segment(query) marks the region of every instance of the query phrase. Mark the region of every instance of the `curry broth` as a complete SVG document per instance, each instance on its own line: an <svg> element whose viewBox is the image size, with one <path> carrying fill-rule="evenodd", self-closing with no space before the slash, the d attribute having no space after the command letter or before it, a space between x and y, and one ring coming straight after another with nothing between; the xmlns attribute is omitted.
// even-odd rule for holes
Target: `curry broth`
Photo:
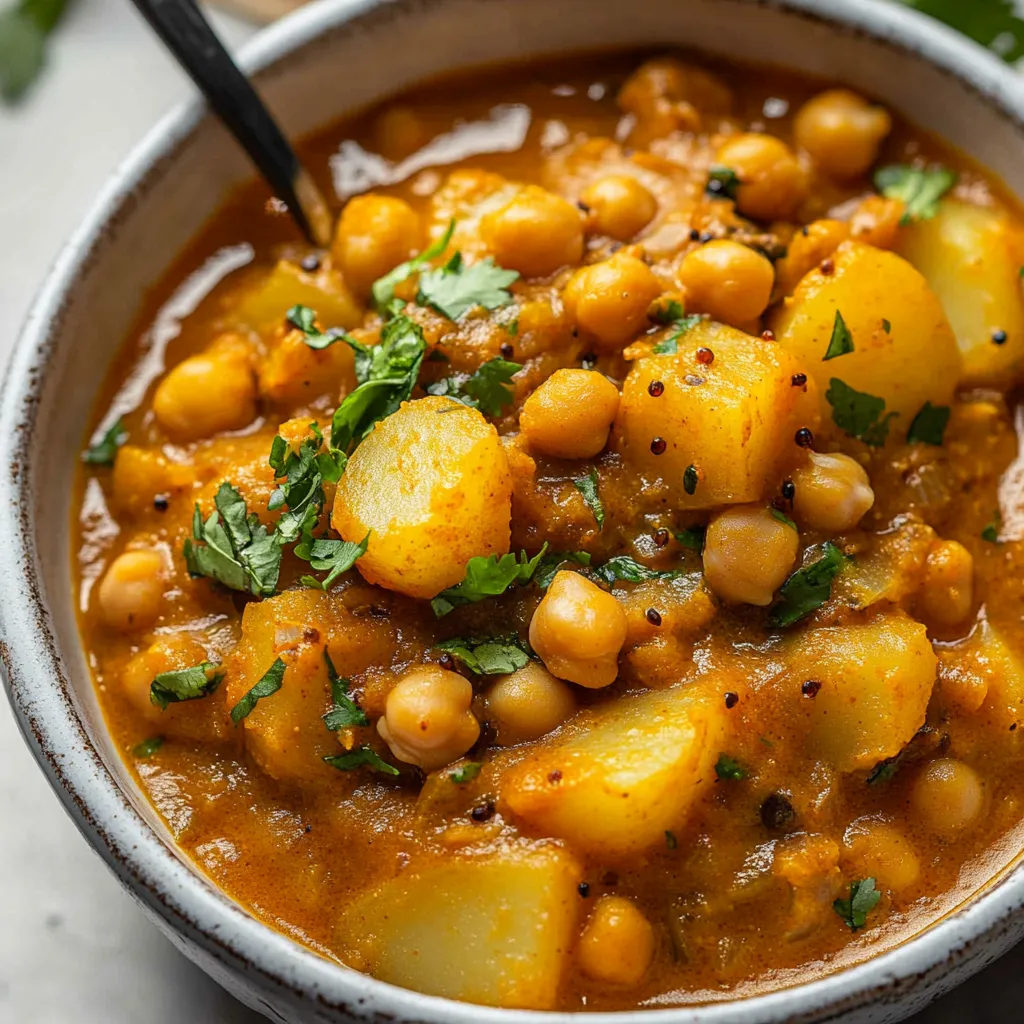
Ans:
<svg viewBox="0 0 1024 1024"><path fill-rule="evenodd" d="M822 449L852 452L868 469L875 501L858 528L843 531L844 549L863 565L878 557L900 580L916 578L931 536L959 541L974 559L974 600L965 622L930 626L943 687L929 703L928 728L913 738L889 779L867 771L838 772L791 742L792 727L812 700L777 631L766 631L762 609L721 605L661 647L636 629L612 690L574 688L579 707L600 706L610 695L722 673L729 719L728 754L749 772L743 780L716 779L667 841L624 859L573 850L579 866L578 920L606 893L632 898L653 926L656 954L640 982L619 987L588 977L568 959L555 1008L596 1010L709 1001L799 981L877 953L939 918L988 876L987 852L1014 835L1022 816L1016 721L963 712L964 639L975 630L977 609L1016 651L1023 645L1021 546L1012 536L1014 495L999 483L1018 456L1012 413L999 395L974 393L954 407L942 447L893 442L876 449L821 426ZM499 748L486 728L470 756L485 764L477 778L455 786L440 771L426 777L406 764L399 777L313 766L303 778L273 778L247 752L246 728L223 721L235 700L242 610L252 599L186 574L180 553L198 499L207 515L217 483L229 478L257 509L275 485L266 457L281 422L300 415L328 425L338 393L261 404L256 419L213 440L173 441L152 409L161 376L227 330L241 332L238 314L279 259L301 266L305 288L331 267L304 245L260 184L241 188L148 296L98 402L98 423L123 415L129 445L164 454L161 491L124 498L108 469L83 470L74 553L82 632L110 730L177 842L213 880L258 917L335 961L372 970L339 934L339 911L372 886L459 851L482 855L541 832L516 823L499 795L502 776L530 754L531 744ZM303 146L305 161L330 195L329 162L345 139L346 164L371 173L381 152L392 168L447 132L443 164L421 166L401 181L362 181L375 192L401 197L424 216L446 175L459 168L481 169L576 197L595 166L578 157L581 135L624 140L632 127L615 98L641 56L605 55L487 72L419 87L397 101L412 117L382 116L383 106L321 132ZM332 656L371 721L381 716L395 679L420 662L439 660L433 643L456 636L526 634L541 594L526 587L437 619L427 603L366 583L353 571L343 575L328 598ZM698 525L706 516L674 510L619 452L585 461L600 468L601 495L610 527L598 531L574 484L581 463L538 456L538 500L514 504L511 549L587 550L595 564L625 553L652 567L700 573L700 557L679 543L651 541L658 531ZM780 845L796 834L817 836L839 846L851 824L868 816L894 822L920 862L918 877L884 893L866 928L853 932L831 905L854 876L826 862L816 885L796 886L776 867ZM497 311L487 331L470 326L448 342L450 363L423 363L423 383L507 353L525 365L513 405L493 420L502 435L515 433L523 399L557 367L593 365L620 383L629 365L553 315L530 333L511 335ZM207 700L171 705L176 731L151 754L137 745L167 730L126 693L148 646L164 642L196 644L201 660L224 661L229 676ZM142 633L108 628L97 600L97 583L126 544L152 548L169 568L160 617ZM964 760L984 785L985 813L964 834L940 839L909 810L918 767L942 755ZM822 86L782 72L718 66L736 99L731 124L792 140L792 113ZM937 160L961 172L956 194L988 206L993 186L960 156L897 121L878 163ZM817 175L797 220L807 222L852 205L871 188L865 175L840 184ZM686 132L649 147L704 174L714 156L707 135ZM815 624L842 627L870 621L841 579ZM286 551L278 589L296 588L308 567ZM737 224L708 198L698 209L710 232ZM656 582L615 588L634 604L657 601ZM793 677L792 708L765 694L786 675ZM999 508L1009 535L1002 544L982 539ZM547 302L558 275L526 287L527 299ZM584 257L592 263L616 251L609 239L596 237ZM256 359L266 358L275 341L250 329ZM915 611L917 599L909 583L890 604ZM523 144L507 151L458 153L512 145L529 112ZM317 727L329 695L310 693ZM332 736L323 730L317 759L332 750ZM759 241L787 234L763 223ZM662 257L668 266L700 237ZM439 317L427 312L428 338Z"/></svg>

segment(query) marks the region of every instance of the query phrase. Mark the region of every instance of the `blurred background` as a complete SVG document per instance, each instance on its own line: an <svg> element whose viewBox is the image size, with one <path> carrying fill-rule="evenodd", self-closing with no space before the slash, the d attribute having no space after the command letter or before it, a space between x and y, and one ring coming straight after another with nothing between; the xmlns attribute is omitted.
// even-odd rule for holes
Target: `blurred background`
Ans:
<svg viewBox="0 0 1024 1024"><path fill-rule="evenodd" d="M5 365L22 319L50 264L110 173L161 115L190 94L190 87L127 0L0 0L0 240L0 365ZM5 702L0 701L0 1023L7 1024L254 1024L263 1019L240 1006L179 955L145 919L76 832L23 746ZM1023 946L915 1019L915 1024L1003 1024L1020 1020L1024 986ZM1012 64L1024 57L1024 0L1015 9L1014 0L914 0L912 5L952 25ZM265 23L299 6L302 0L223 0L210 16L227 44L236 51ZM559 0L584 5L588 0Z"/></svg>

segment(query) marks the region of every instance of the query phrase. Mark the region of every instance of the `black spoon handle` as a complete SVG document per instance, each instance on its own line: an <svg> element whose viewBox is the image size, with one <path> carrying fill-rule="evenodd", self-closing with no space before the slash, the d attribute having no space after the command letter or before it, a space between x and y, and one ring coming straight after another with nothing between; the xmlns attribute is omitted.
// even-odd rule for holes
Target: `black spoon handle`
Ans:
<svg viewBox="0 0 1024 1024"><path fill-rule="evenodd" d="M330 243L334 223L324 198L249 81L234 62L193 0L133 0L135 5L205 96L213 109L246 151L278 197L285 202L292 216L307 238L318 246L327 247Z"/></svg>

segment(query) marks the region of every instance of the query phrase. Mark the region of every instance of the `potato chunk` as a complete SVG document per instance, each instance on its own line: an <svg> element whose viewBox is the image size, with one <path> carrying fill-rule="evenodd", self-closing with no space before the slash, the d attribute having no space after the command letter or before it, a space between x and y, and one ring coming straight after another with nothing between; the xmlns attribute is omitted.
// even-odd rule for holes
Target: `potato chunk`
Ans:
<svg viewBox="0 0 1024 1024"><path fill-rule="evenodd" d="M822 683L814 698L801 704L809 724L808 741L811 755L822 759L844 772L869 769L882 760L896 755L922 725L936 675L937 661L923 625L903 616L881 616L866 624L813 629L791 641L788 663L801 680L814 680ZM779 679L786 692L800 694L800 685L784 675Z"/></svg>
<svg viewBox="0 0 1024 1024"><path fill-rule="evenodd" d="M707 508L726 503L754 502L764 497L774 487L785 464L799 453L793 438L800 427L817 428L820 401L813 387L793 386L793 375L811 368L777 346L718 323L704 321L689 329L677 340L678 354L646 355L638 359L625 381L615 427L616 445L629 462L651 481L659 479L666 485L672 501L682 508ZM684 484L686 470L693 465L699 477L691 495ZM715 356L709 365L697 362L696 349L708 348ZM661 455L654 441L660 438L666 443ZM646 351L638 344L626 356ZM656 381L664 388L650 388Z"/></svg>
<svg viewBox="0 0 1024 1024"><path fill-rule="evenodd" d="M429 598L462 580L470 557L507 553L510 539L511 477L508 460L495 428L477 411L446 397L428 397L403 404L399 411L383 420L355 451L337 489L331 523L344 539L359 542L370 532L368 551L356 564L367 581L419 598Z"/></svg>
<svg viewBox="0 0 1024 1024"><path fill-rule="evenodd" d="M519 821L529 829L565 840L575 848L607 857L627 857L664 841L664 831L678 827L704 787L714 781L713 763L718 755L724 724L724 704L710 697L711 689L685 687L623 697L604 705L601 710L579 715L504 776L500 796Z"/></svg>
<svg viewBox="0 0 1024 1024"><path fill-rule="evenodd" d="M816 268L804 276L794 293L776 312L771 324L780 345L800 362L803 371L813 376L824 396L832 378L838 378L851 388L884 399L886 411L898 414L888 434L902 437L924 402L948 406L961 375L961 358L953 332L938 300L922 275L898 255L858 243L845 242L836 249L830 274ZM825 361L839 311L853 340L853 351Z"/></svg>
<svg viewBox="0 0 1024 1024"><path fill-rule="evenodd" d="M582 872L571 857L555 847L516 845L488 855L434 861L410 870L357 900L344 912L339 929L341 959L385 981L426 993L486 1005L540 1010L554 1008L575 930L580 901L576 891Z"/></svg>
<svg viewBox="0 0 1024 1024"><path fill-rule="evenodd" d="M1024 355L1024 310L1021 299L1021 241L1004 212L950 199L942 200L937 217L916 222L904 230L900 251L924 276L942 304L963 355L965 377L973 384L997 383L1004 374L1018 370Z"/></svg>

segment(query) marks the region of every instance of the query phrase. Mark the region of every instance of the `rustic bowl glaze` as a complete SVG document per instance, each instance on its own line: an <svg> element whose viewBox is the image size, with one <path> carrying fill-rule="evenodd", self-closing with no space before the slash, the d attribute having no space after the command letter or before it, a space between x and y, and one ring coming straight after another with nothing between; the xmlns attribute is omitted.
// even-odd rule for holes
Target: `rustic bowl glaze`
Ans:
<svg viewBox="0 0 1024 1024"><path fill-rule="evenodd" d="M226 135L196 100L165 117L119 169L63 252L37 298L14 353L0 399L0 433L12 446L8 483L0 509L0 576L6 590L0 608L0 650L8 692L26 741L81 832L175 945L240 999L275 1020L305 1024L346 1021L448 1024L550 1024L580 1019L576 1014L539 1014L459 1004L399 989L332 964L259 922L227 898L182 857L115 752L103 724L76 629L70 553L70 507L75 466L94 396L142 298L226 195L251 172ZM676 44L837 78L890 104L918 124L946 136L1024 195L1024 84L999 61L930 20L877 0L404 0L326 0L309 6L262 34L243 57L289 134L300 135L440 70L588 48ZM759 996L697 1007L586 1015L593 1024L744 1024L832 1020L890 1022L903 1018L998 957L1024 934L1024 870L1010 848L999 853L987 885L950 914L899 947L813 982Z"/></svg>

